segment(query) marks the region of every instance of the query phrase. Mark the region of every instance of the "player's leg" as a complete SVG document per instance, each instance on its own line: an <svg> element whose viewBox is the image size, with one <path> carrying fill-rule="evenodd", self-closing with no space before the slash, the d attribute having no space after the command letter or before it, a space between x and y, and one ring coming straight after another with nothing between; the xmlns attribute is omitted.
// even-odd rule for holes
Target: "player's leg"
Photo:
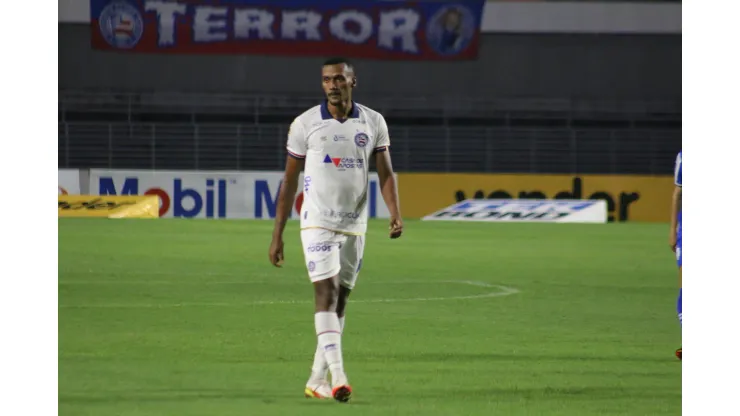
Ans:
<svg viewBox="0 0 740 416"><path fill-rule="evenodd" d="M346 308L348 300L351 290L343 285L340 278L339 294L338 299L337 310L337 314L340 321L340 325L342 329L342 332L344 332L345 317L346 313Z"/></svg>
<svg viewBox="0 0 740 416"><path fill-rule="evenodd" d="M345 247L356 247L350 243L342 246L340 250L340 261L339 288L336 310L342 332L344 334L346 309L347 303L358 274L361 263L361 251L360 254L359 266L355 259L358 255L347 256L344 252L348 249ZM328 370L328 365L321 350L317 348L314 361L313 371L317 374L326 374Z"/></svg>
<svg viewBox="0 0 740 416"><path fill-rule="evenodd" d="M679 230L677 241L676 250L677 262L679 274L679 293L677 303L677 314L679 322L682 327L682 248L681 233ZM682 359L682 346L676 350L676 355L678 359Z"/></svg>
<svg viewBox="0 0 740 416"><path fill-rule="evenodd" d="M331 398L331 388L328 378L328 368L324 354L324 345L319 333L324 331L326 317L324 313L332 309L332 288L338 280L337 276L339 271L339 243L335 238L334 233L321 229L309 229L301 231L304 254L309 276L314 286L315 304L315 323L318 341L311 373L304 392L306 397L315 398Z"/></svg>
<svg viewBox="0 0 740 416"><path fill-rule="evenodd" d="M311 379L309 380L310 384L316 384L323 380L328 380L328 376L329 366L321 346L317 344L313 362ZM349 295L350 290L340 284L339 289L339 294L336 308L342 334L344 334L344 329L345 317L344 313Z"/></svg>
<svg viewBox="0 0 740 416"><path fill-rule="evenodd" d="M364 248L364 236L347 236L340 248L340 264L337 306L337 315L344 335L346 309L351 292L354 287L361 267ZM342 401L349 401L352 391L349 385L341 385L334 381L332 393L335 399Z"/></svg>
<svg viewBox="0 0 740 416"><path fill-rule="evenodd" d="M322 397L331 396L331 391L327 394L323 387L328 385L326 366L331 372L334 387L345 386L349 389L346 376L344 372L341 350L341 328L337 312L339 294L340 248L346 239L346 236L322 229L308 229L301 232L310 277L314 287L315 301L315 326L317 337L317 347L312 368L312 373L306 388L306 396L316 397L314 387L319 385L324 391Z"/></svg>
<svg viewBox="0 0 740 416"><path fill-rule="evenodd" d="M679 322L682 327L682 288L681 285L679 288L679 292L677 304L677 314L679 321ZM683 279L682 278L682 270L680 266L679 268L679 280Z"/></svg>
<svg viewBox="0 0 740 416"><path fill-rule="evenodd" d="M340 289L337 309L337 313L342 323L344 329L344 321L346 314L346 309L349 297L357 281L362 264L362 260L364 252L365 236L348 236L345 244L341 247L340 254L340 264L341 266L339 275Z"/></svg>
<svg viewBox="0 0 740 416"><path fill-rule="evenodd" d="M339 322L342 335L344 335L346 309L349 297L357 279L362 262L362 257L364 250L364 236L348 236L344 242L340 247L339 253L340 257L340 265L338 291L338 295L336 305L336 311ZM325 377L330 366L319 345L314 358L314 364L312 368L312 378ZM349 386L338 386L335 381L333 392L334 397L343 401L349 400L351 393ZM326 302L317 298L317 305L321 302ZM327 299L326 295L322 299Z"/></svg>
<svg viewBox="0 0 740 416"><path fill-rule="evenodd" d="M316 301L316 330L318 338L318 347L323 350L325 360L332 378L332 395L336 400L344 402L348 401L351 395L351 389L345 372L342 351L342 328L337 312L340 288L338 276L335 274L332 278L314 282Z"/></svg>
<svg viewBox="0 0 740 416"><path fill-rule="evenodd" d="M313 283L315 300L315 327L317 335L317 342L311 374L306 385L305 397L332 398L331 385L328 378L329 364L326 356L327 346L334 343L326 343L328 334L330 339L333 331L341 333L341 325L337 330L338 320L336 316L337 294L338 277L335 273L334 276Z"/></svg>

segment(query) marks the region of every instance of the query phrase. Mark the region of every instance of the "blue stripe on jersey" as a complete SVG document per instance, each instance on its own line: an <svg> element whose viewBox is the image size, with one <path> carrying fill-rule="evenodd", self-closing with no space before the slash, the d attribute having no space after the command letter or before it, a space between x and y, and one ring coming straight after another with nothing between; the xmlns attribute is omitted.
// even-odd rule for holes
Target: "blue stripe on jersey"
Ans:
<svg viewBox="0 0 740 416"><path fill-rule="evenodd" d="M682 185L682 151L678 153L675 164L674 171L674 181L675 185L679 186L680 188Z"/></svg>

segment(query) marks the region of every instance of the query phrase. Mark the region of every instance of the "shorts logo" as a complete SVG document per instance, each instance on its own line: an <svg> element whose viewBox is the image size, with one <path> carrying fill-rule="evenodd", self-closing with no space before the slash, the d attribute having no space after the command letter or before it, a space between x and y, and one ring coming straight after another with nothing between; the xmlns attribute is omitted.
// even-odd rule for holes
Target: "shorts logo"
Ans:
<svg viewBox="0 0 740 416"><path fill-rule="evenodd" d="M315 263L313 261L309 261L308 266L307 265L309 273L310 272L314 272L316 267Z"/></svg>
<svg viewBox="0 0 740 416"><path fill-rule="evenodd" d="M322 243L318 243L316 244L309 245L307 249L307 252L311 253L316 252L326 252L331 251L332 246L330 244Z"/></svg>
<svg viewBox="0 0 740 416"><path fill-rule="evenodd" d="M368 136L364 133L360 132L355 137L355 142L358 147L364 148L367 144L369 140Z"/></svg>
<svg viewBox="0 0 740 416"><path fill-rule="evenodd" d="M356 168L360 169L364 168L364 159L360 158L345 157L335 158L332 157L326 153L323 163L328 164L332 164L340 170L352 169Z"/></svg>
<svg viewBox="0 0 740 416"><path fill-rule="evenodd" d="M134 47L141 39L143 32L143 19L138 9L126 1L120 0L108 4L102 11L98 19L98 23L101 34L108 44L114 47L122 49L129 49Z"/></svg>

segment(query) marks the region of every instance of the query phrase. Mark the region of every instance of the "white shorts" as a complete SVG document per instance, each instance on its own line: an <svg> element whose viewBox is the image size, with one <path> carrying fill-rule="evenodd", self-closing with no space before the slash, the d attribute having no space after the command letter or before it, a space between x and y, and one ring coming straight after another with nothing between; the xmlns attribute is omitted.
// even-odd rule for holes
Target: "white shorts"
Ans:
<svg viewBox="0 0 740 416"><path fill-rule="evenodd" d="M320 228L301 229L301 236L306 264L311 281L316 282L339 275L340 285L350 289L354 288L362 263L365 236L361 235L348 235Z"/></svg>

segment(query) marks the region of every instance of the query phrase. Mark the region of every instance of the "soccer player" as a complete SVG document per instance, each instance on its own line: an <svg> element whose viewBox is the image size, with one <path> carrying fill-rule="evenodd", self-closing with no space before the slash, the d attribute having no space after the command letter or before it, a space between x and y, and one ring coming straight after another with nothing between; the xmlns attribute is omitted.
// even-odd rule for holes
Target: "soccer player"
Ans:
<svg viewBox="0 0 740 416"><path fill-rule="evenodd" d="M679 292L677 304L677 311L679 322L682 325L682 233L681 229L682 225L682 152L679 152L676 159L674 171L674 182L675 186L672 199L671 218L671 225L670 230L669 243L676 256L679 274ZM676 350L676 356L682 360L682 347Z"/></svg>
<svg viewBox="0 0 740 416"><path fill-rule="evenodd" d="M315 297L315 329L318 340L311 374L305 389L305 397L332 398L343 403L350 399L352 391L345 371L342 354L342 335L348 298L355 285L362 263L367 222L368 181L370 158L375 159L381 192L390 213L390 239L401 237L403 227L389 150L390 142L386 122L382 114L351 100L357 81L353 66L347 59L337 58L326 61L322 68L322 83L326 98L324 102L307 110L293 121L288 134L286 167L278 198L275 225L268 256L272 264L280 268L284 258L283 232L298 188L299 174L305 167L303 185L304 199L300 213L301 237L308 274L313 284ZM331 384L327 373L331 372Z"/></svg>

